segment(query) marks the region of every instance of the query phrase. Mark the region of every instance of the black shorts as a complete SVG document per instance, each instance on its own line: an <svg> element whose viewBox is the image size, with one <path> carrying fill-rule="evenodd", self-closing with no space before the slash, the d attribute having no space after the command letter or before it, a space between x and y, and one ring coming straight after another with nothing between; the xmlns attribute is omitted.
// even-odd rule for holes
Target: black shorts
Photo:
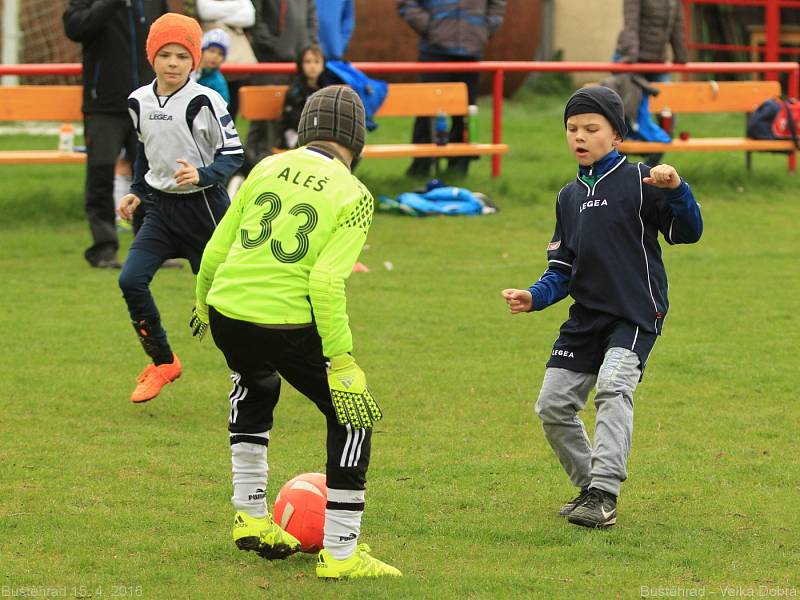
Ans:
<svg viewBox="0 0 800 600"><path fill-rule="evenodd" d="M144 209L144 220L135 237L130 249L145 250L164 259L173 258L185 258L189 260L194 274L198 272L203 252L207 243L230 204L227 192L220 186L213 186L197 192L184 194L171 194L150 188L144 198L141 198Z"/></svg>
<svg viewBox="0 0 800 600"><path fill-rule="evenodd" d="M598 373L608 349L615 347L627 348L638 355L643 373L649 355L658 337L656 333L646 332L631 322L611 314L590 310L576 303L571 306L569 318L561 327L559 336L554 345L546 367L561 368L584 373Z"/></svg>
<svg viewBox="0 0 800 600"><path fill-rule="evenodd" d="M328 486L335 489L365 490L368 466L370 461L372 429L354 429L349 425L339 425L328 386L326 363L319 334L316 326L285 330L262 327L255 324L227 317L210 305L209 312L211 333L215 344L222 351L231 370L234 385L230 395L231 409L228 426L231 436L231 444L242 442L264 443L249 434L273 430L273 414L280 397L281 377L312 401L325 416L327 428L327 456L326 471ZM308 452L300 442L301 451Z"/></svg>

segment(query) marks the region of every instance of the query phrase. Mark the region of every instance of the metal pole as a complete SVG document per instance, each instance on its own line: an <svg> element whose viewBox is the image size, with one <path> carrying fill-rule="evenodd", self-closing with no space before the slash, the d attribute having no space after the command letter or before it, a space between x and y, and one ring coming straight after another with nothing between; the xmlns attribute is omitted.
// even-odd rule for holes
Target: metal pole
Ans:
<svg viewBox="0 0 800 600"><path fill-rule="evenodd" d="M500 68L494 73L493 86L493 117L492 144L498 144L502 143L502 120L503 98L503 89L504 73ZM492 155L492 177L499 177L501 172L501 159L500 155Z"/></svg>
<svg viewBox="0 0 800 600"><path fill-rule="evenodd" d="M780 34L780 7L779 0L766 0L765 13L765 23L766 43L764 60L767 62L777 62L779 58ZM766 75L766 80L778 80L778 73L772 72Z"/></svg>
<svg viewBox="0 0 800 600"><path fill-rule="evenodd" d="M19 0L4 0L3 5L2 30L3 34L2 55L2 64L16 64L19 58ZM5 75L0 82L4 86L9 86L18 85L19 80L18 76L12 75Z"/></svg>

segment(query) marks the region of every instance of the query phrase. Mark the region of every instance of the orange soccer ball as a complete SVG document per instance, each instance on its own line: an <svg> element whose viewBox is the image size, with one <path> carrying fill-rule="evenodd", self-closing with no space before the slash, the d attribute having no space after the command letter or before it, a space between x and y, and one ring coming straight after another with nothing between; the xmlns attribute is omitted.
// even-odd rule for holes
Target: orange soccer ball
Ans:
<svg viewBox="0 0 800 600"><path fill-rule="evenodd" d="M288 481L281 489L274 503L273 510L273 516L276 523L299 540L303 552L312 553L322 550L327 496L326 475L319 473L304 473Z"/></svg>

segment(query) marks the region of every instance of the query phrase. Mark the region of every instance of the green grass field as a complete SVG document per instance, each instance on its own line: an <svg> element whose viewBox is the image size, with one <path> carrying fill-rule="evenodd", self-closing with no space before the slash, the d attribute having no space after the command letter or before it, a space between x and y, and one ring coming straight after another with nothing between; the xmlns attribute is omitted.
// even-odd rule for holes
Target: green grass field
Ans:
<svg viewBox="0 0 800 600"><path fill-rule="evenodd" d="M198 345L187 328L195 286L189 269L159 272L153 288L172 341L184 364L184 376L148 405L134 406L127 400L145 360L128 320L114 273L89 269L81 254L90 239L82 214L82 167L4 167L0 196L1 414L0 427L0 596L43 594L43 588L68 597L221 598L600 598L654 596L800 595L800 526L795 512L800 498L797 381L800 204L798 178L787 174L785 156L757 155L749 177L741 154L683 154L667 158L690 182L703 208L706 231L698 246L664 247L673 307L636 397L636 423L629 479L620 498L618 525L605 532L567 525L554 511L575 493L548 447L532 409L550 348L570 304L566 301L538 314L509 316L499 290L530 285L545 268L545 247L552 233L554 194L575 172L563 139L562 99L523 95L506 106L504 132L512 149L498 181L491 181L487 159L476 165L463 185L488 193L503 210L486 218L413 218L377 214L362 260L372 271L354 274L347 285L356 354L387 417L376 428L362 537L379 557L403 569L403 579L328 584L316 580L310 554L271 564L231 544L230 467L227 428L229 379L222 356L209 340ZM270 446L270 500L284 482L300 472L324 470L324 424L311 403L285 385ZM357 171L375 195L404 192L418 184L404 178L405 160L365 162ZM737 135L743 127L741 116L682 116L678 127L695 135ZM384 121L371 140L400 141L409 137L410 120ZM55 139L0 137L0 147L55 147ZM489 136L489 105L482 106L482 135ZM591 432L595 412L589 408L584 416Z"/></svg>

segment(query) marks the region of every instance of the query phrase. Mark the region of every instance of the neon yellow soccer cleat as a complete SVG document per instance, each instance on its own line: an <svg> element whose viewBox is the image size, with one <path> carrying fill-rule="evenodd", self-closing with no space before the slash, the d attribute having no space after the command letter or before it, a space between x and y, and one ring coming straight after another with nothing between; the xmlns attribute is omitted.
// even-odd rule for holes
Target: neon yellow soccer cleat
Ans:
<svg viewBox="0 0 800 600"><path fill-rule="evenodd" d="M402 574L398 569L370 556L371 548L366 544L362 543L357 546L356 550L349 558L342 560L335 559L325 550L320 551L316 568L316 573L319 578L336 579L352 579L368 577L401 576Z"/></svg>
<svg viewBox="0 0 800 600"><path fill-rule="evenodd" d="M235 515L232 536L237 547L242 550L254 551L262 557L271 560L284 559L293 554L300 551L300 542L293 536L274 523L271 514L261 518L253 517L239 510Z"/></svg>

